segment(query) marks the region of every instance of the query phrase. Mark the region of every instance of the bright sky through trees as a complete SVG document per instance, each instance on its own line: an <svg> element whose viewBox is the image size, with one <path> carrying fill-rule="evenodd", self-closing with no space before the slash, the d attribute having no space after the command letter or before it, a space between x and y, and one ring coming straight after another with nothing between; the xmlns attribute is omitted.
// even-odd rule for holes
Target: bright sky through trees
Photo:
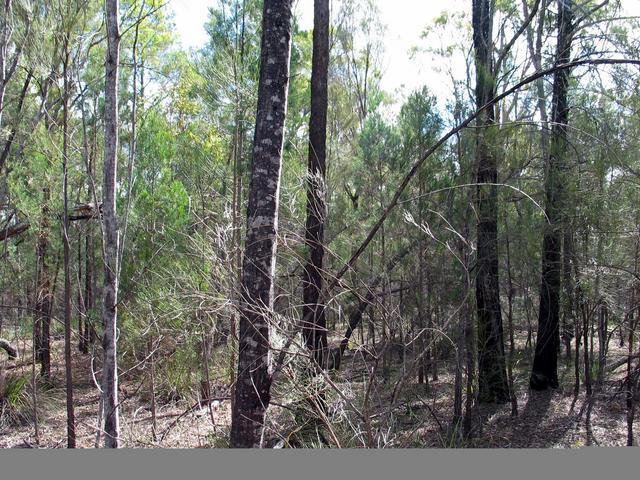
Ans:
<svg viewBox="0 0 640 480"><path fill-rule="evenodd" d="M418 0L377 0L381 21L385 26L383 70L382 87L387 91L403 97L415 89L427 83L443 107L442 102L451 95L451 79L447 73L435 70L445 66L433 62L430 54L414 50L426 47L427 42L420 38L427 26L444 11L468 13L470 1L460 0L449 0L445 2ZM184 48L200 48L207 40L207 34L203 26L208 16L208 9L215 4L215 0L170 0L170 6L175 14L176 30ZM311 29L313 24L313 0L297 0L295 7L295 14L302 29ZM624 15L640 15L640 0L623 0ZM463 76L464 63L454 59L452 68ZM448 40L442 39L443 45Z"/></svg>
<svg viewBox="0 0 640 480"><path fill-rule="evenodd" d="M430 86L434 92L445 94L449 92L446 77L439 76L435 78L425 55L415 60L411 58L411 48L425 44L419 40L426 25L442 12L444 3L421 0L402 0L386 1L378 0L377 5L381 12L380 17L387 30L384 46L384 74L381 86L390 92L394 92L399 88L409 91L425 84L425 75L430 75L437 83ZM170 0L171 6L175 14L176 29L184 47L200 48L207 40L207 35L203 25L208 16L208 8L214 4L216 0ZM313 22L313 0L296 0L296 15L302 29L311 29ZM448 10L463 10L467 3L462 0L450 0L446 2Z"/></svg>

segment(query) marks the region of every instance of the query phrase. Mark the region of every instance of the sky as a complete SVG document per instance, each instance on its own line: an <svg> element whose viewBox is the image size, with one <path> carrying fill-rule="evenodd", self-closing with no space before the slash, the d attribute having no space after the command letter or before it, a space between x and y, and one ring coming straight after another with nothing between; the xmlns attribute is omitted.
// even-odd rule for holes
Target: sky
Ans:
<svg viewBox="0 0 640 480"><path fill-rule="evenodd" d="M425 47L427 42L420 38L426 26L431 24L433 19L441 14L443 9L470 12L471 0L377 0L381 22L387 27L384 39L384 48L382 88L395 95L398 100L415 89L427 84L442 104L443 99L451 97L451 81L447 75L434 71L434 67L442 67L434 64L430 55L426 53L420 53L412 57L411 50L415 47ZM216 0L170 0L170 7L175 13L174 20L179 37L184 48L198 48L204 45L207 40L204 24L208 16L208 8L214 5ZM295 0L295 11L301 29L311 29L313 24L313 0ZM640 0L623 0L624 15L640 15ZM454 71L465 68L459 65L453 67Z"/></svg>
<svg viewBox="0 0 640 480"><path fill-rule="evenodd" d="M463 9L469 1L457 0L434 1L430 0L377 0L381 21L387 28L384 40L385 50L383 62L382 88L391 93L396 92L398 88L408 92L427 83L436 94L448 95L450 89L445 79L434 75L428 63L411 58L410 50L414 47L425 43L419 38L426 25L430 24L432 19L440 14L444 7L458 6ZM175 12L174 22L183 47L188 48L192 47L199 48L207 42L207 35L203 27L208 15L208 8L214 5L215 0L170 0L170 7ZM313 0L296 0L295 12L302 30L311 29L313 24Z"/></svg>

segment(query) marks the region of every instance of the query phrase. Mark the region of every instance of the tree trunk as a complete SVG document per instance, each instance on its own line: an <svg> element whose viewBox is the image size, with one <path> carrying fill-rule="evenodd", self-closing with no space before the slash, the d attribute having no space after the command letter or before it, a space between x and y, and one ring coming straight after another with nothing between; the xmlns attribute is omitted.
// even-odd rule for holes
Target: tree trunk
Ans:
<svg viewBox="0 0 640 480"><path fill-rule="evenodd" d="M561 283L561 240L563 220L563 188L561 176L564 169L564 157L566 152L568 111L567 94L570 71L566 69L560 69L554 75L552 106L552 135L549 156L546 160L546 174L545 183L546 199L545 212L549 221L545 223L542 256L542 277L540 291L540 303L535 354L530 381L531 388L535 390L544 390L548 388L558 388L557 363L559 341L559 303ZM572 37L572 0L559 0L558 35L556 58L556 65L569 63Z"/></svg>
<svg viewBox="0 0 640 480"><path fill-rule="evenodd" d="M486 403L496 402L501 403L509 401L509 392L506 369L501 311L499 294L497 227L497 166L496 158L489 144L495 113L495 108L489 108L482 111L477 118L476 148L477 168L477 195L476 199L478 219L477 234L477 264L476 295L478 319L478 347L479 401ZM495 98L495 79L493 70L492 51L493 3L489 0L473 0L473 37L476 71L476 108L480 109Z"/></svg>
<svg viewBox="0 0 640 480"><path fill-rule="evenodd" d="M77 271L78 269L77 278L78 282L77 297L78 321L78 351L81 353L85 353L85 349L87 346L85 340L85 326L86 322L85 320L87 312L86 303L82 286L83 273L82 268L82 236L79 228L77 231Z"/></svg>
<svg viewBox="0 0 640 480"><path fill-rule="evenodd" d="M511 415L515 417L518 415L518 405L516 393L514 387L514 375L513 370L515 351L514 326L513 321L513 304L515 288L514 289L511 267L510 243L508 229L507 227L506 240L506 253L507 285L508 313L507 311L509 343L509 353L507 365L507 371L512 408Z"/></svg>
<svg viewBox="0 0 640 480"><path fill-rule="evenodd" d="M118 81L120 36L119 27L119 0L106 0L107 38L105 108L105 142L103 184L103 246L104 264L103 313L102 317L104 330L103 339L104 358L103 362L102 379L105 444L105 448L118 448L120 443L119 434L119 415L116 335L117 331L118 261L119 239L116 212L116 192L118 137Z"/></svg>
<svg viewBox="0 0 640 480"><path fill-rule="evenodd" d="M69 59L68 44L68 35L66 35L64 48L63 81L64 86L63 97L63 147L62 151L63 169L63 227L62 234L64 257L64 349L66 388L67 436L67 447L72 449L76 447L75 418L73 400L73 384L72 373L71 326L72 307L71 300L72 290L70 264L69 217L68 198L68 143L69 89L68 66Z"/></svg>
<svg viewBox="0 0 640 480"><path fill-rule="evenodd" d="M269 324L274 301L273 295L277 239L279 194L289 78L292 26L292 0L265 0L263 10L260 74L252 166L247 213L247 228L242 273L242 296L240 308L238 365L230 439L231 447L253 448L262 446L265 415L269 403L272 377L269 352Z"/></svg>
<svg viewBox="0 0 640 480"><path fill-rule="evenodd" d="M573 253L573 233L569 221L564 224L563 243L563 286L565 294L565 306L563 314L562 335L562 339L565 345L566 355L567 360L571 358L571 343L575 334L574 294L573 277L571 269L571 265Z"/></svg>
<svg viewBox="0 0 640 480"><path fill-rule="evenodd" d="M47 381L50 377L50 316L52 296L51 289L51 279L47 255L49 248L49 209L48 205L49 197L49 188L43 190L44 199L41 208L41 214L37 244L37 281L35 310L34 333L35 348L36 360L40 363L41 369L41 376Z"/></svg>
<svg viewBox="0 0 640 480"><path fill-rule="evenodd" d="M325 308L319 301L323 283L324 227L326 212L325 197L327 117L328 99L329 31L329 0L314 0L314 11L313 50L311 81L311 107L309 129L309 141L307 187L307 213L305 235L309 256L304 272L303 301L303 333L307 347L311 351L318 366L324 369L327 367L327 337Z"/></svg>

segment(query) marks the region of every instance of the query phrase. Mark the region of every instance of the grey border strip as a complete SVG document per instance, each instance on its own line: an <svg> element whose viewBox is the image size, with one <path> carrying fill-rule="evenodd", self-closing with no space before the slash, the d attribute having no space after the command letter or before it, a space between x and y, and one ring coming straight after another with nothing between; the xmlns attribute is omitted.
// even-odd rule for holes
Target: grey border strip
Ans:
<svg viewBox="0 0 640 480"><path fill-rule="evenodd" d="M168 479L175 480L236 478L246 480L255 479L329 479L366 480L433 479L449 478L459 480L474 479L578 479L621 480L638 478L640 474L640 451L636 448L605 448L594 447L572 450L359 450L251 451L229 450L124 450L116 451L94 450L73 451L63 450L0 450L0 479L7 480L27 479L32 480L73 479L108 480L125 479Z"/></svg>

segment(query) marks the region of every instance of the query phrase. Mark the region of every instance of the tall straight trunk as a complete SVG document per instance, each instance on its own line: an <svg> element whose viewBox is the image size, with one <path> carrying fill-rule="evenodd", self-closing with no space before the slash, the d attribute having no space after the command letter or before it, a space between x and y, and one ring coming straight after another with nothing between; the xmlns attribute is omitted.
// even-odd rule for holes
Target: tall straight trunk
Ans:
<svg viewBox="0 0 640 480"><path fill-rule="evenodd" d="M254 448L262 446L265 415L269 404L272 375L270 360L269 325L274 302L274 282L276 259L280 181L284 140L284 129L287 105L292 28L292 0L265 0L263 9L260 76L258 92L258 101L247 214L247 225L242 272L237 380L234 395L230 441L233 448Z"/></svg>
<svg viewBox="0 0 640 480"><path fill-rule="evenodd" d="M77 271L78 269L77 278L78 282L77 295L78 323L78 351L84 353L86 347L85 336L85 319L87 311L82 284L83 275L82 260L82 235L79 229L77 229Z"/></svg>
<svg viewBox="0 0 640 480"><path fill-rule="evenodd" d="M563 267L562 278L565 297L562 327L562 339L565 345L566 355L567 360L571 358L571 342L576 334L574 307L574 292L573 277L571 269L571 265L573 253L573 234L570 223L566 222L564 226L563 239Z"/></svg>
<svg viewBox="0 0 640 480"><path fill-rule="evenodd" d="M552 105L552 126L550 150L546 162L545 194L546 198L545 210L548 220L544 228L542 256L542 275L540 291L540 304L538 322L538 331L533 366L530 381L531 388L535 390L543 390L558 387L557 367L559 339L559 306L562 267L561 248L563 217L563 182L562 177L565 166L564 158L566 154L568 110L567 94L570 71L562 68L554 74ZM555 65L569 63L572 38L572 0L558 0L559 15L557 23L558 35Z"/></svg>
<svg viewBox="0 0 640 480"><path fill-rule="evenodd" d="M96 260L94 244L94 226L93 222L89 221L86 226L85 245L85 273L84 294L85 310L84 331L85 335L84 344L85 348L84 353L88 353L89 344L94 344L96 340L96 329L93 321L95 318L94 310L96 305L95 293L97 289L96 266ZM90 201L97 203L92 179L95 178L95 161L94 163L95 147L88 156L87 169L87 174L89 178L89 182L88 189L90 193Z"/></svg>
<svg viewBox="0 0 640 480"><path fill-rule="evenodd" d="M573 270L576 281L576 309L581 313L581 333L583 337L583 351L584 373L584 382L586 393L589 398L592 394L591 375L591 366L588 343L589 319L590 315L588 311L588 307L580 280L580 272L577 259L574 253L573 262Z"/></svg>
<svg viewBox="0 0 640 480"><path fill-rule="evenodd" d="M508 310L507 314L509 342L509 352L507 366L507 371L509 386L511 397L511 405L512 407L511 416L518 416L518 405L516 393L514 387L514 377L513 370L515 351L514 326L513 319L513 305L515 288L513 284L511 265L510 243L508 229L506 227L507 233L505 238L506 242L506 254L507 286ZM506 216L505 223L506 225Z"/></svg>
<svg viewBox="0 0 640 480"><path fill-rule="evenodd" d="M152 437L153 441L157 441L157 412L155 388L155 355L154 338L150 329L150 332L147 346L150 364L149 373L149 385L150 401L152 424Z"/></svg>
<svg viewBox="0 0 640 480"><path fill-rule="evenodd" d="M103 246L104 266L103 311L102 317L104 330L103 341L104 356L102 374L102 389L104 420L105 448L118 448L120 443L119 434L119 418L116 332L117 321L118 267L119 243L116 213L116 189L118 138L118 82L120 34L119 29L119 0L106 0L107 38L105 108L105 142L103 184Z"/></svg>
<svg viewBox="0 0 640 480"><path fill-rule="evenodd" d="M64 275L64 347L66 390L67 434L67 447L72 449L76 447L75 418L73 400L73 384L72 373L71 326L72 307L71 300L72 290L70 264L69 217L68 196L68 151L69 135L68 130L69 104L69 86L68 65L69 61L68 42L68 36L65 37L63 72L63 147L62 151L63 169L63 229Z"/></svg>
<svg viewBox="0 0 640 480"><path fill-rule="evenodd" d="M634 339L636 335L636 327L638 323L638 316L636 303L637 295L637 287L634 282L631 288L631 307L628 313L628 350L626 376L626 410L627 432L627 446L634 446L635 442L633 429L635 416L635 400L638 388L638 377L633 375L633 367ZM634 274L637 278L640 248L640 243L636 236L634 262Z"/></svg>
<svg viewBox="0 0 640 480"><path fill-rule="evenodd" d="M50 244L49 239L49 188L43 190L44 197L40 212L41 216L40 221L36 251L38 268L37 273L34 331L35 350L36 358L41 367L41 376L47 381L50 377L50 316L52 297L52 288L50 271L47 256Z"/></svg>
<svg viewBox="0 0 640 480"><path fill-rule="evenodd" d="M329 0L314 0L314 11L313 50L311 81L311 107L309 129L309 142L307 184L307 212L305 238L309 254L304 273L303 302L303 333L307 347L312 353L317 364L322 368L327 368L327 337L325 308L319 301L323 283L324 227L326 214L325 197L327 120L328 96L329 32Z"/></svg>
<svg viewBox="0 0 640 480"><path fill-rule="evenodd" d="M496 157L489 143L495 120L495 108L487 108L479 114L476 121L477 128L476 139L477 181L476 203L478 215L477 236L477 262L476 295L478 322L477 338L478 346L479 401L485 403L503 403L509 401L509 392L506 369L499 289L497 230L497 166ZM492 46L493 4L492 0L473 0L473 39L475 55L476 79L476 108L480 109L495 98L495 76L493 70Z"/></svg>
<svg viewBox="0 0 640 480"><path fill-rule="evenodd" d="M417 324L419 331L418 339L416 343L419 349L418 355L421 355L428 347L426 328L424 317L424 289L425 265L423 242L421 242L421 247L419 250L419 280L416 295L418 311L417 314ZM418 384L424 384L425 394L428 390L428 376L426 360L427 356L425 354L420 363L418 370Z"/></svg>
<svg viewBox="0 0 640 480"><path fill-rule="evenodd" d="M237 300L239 288L241 284L242 259L241 228L241 208L243 193L243 166L245 127L244 120L242 86L244 78L245 44L246 0L242 0L242 6L236 0L235 9L236 32L240 31L235 37L235 51L239 52L238 64L234 63L234 80L236 85L235 110L235 118L233 166L233 219L233 279L231 283L231 297ZM231 410L233 410L235 395L236 360L237 320L236 312L233 312L230 319L230 348L229 363L231 390ZM241 8L241 18L238 11Z"/></svg>
<svg viewBox="0 0 640 480"><path fill-rule="evenodd" d="M626 370L626 386L625 390L626 398L626 412L627 434L627 446L634 446L634 435L633 431L635 415L635 400L637 389L637 376L634 375L633 368L633 360L635 331L638 321L635 311L638 309L634 306L632 310L628 313L628 352ZM636 289L634 285L633 289L632 298L636 297L635 293ZM637 247L636 249L636 265L637 263Z"/></svg>

